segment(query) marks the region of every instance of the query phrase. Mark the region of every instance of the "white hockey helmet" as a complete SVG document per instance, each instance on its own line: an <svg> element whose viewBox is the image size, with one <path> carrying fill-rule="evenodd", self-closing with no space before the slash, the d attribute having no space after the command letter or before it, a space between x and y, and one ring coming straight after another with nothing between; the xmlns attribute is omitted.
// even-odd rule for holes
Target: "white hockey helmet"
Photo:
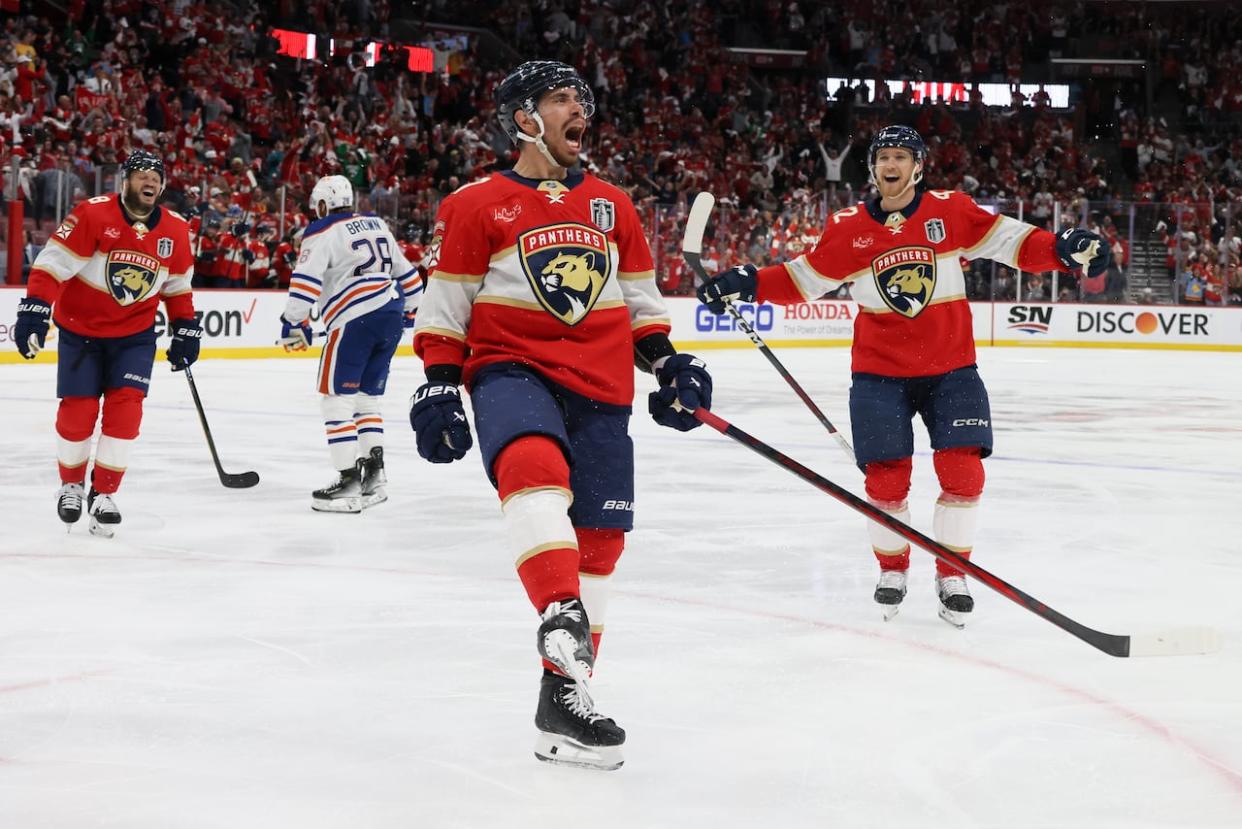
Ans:
<svg viewBox="0 0 1242 829"><path fill-rule="evenodd" d="M312 189L309 201L310 210L317 216L323 216L335 209L346 207L352 207L354 203L354 195L352 186L348 179L340 175L329 175L319 179ZM325 206L324 212L320 213L319 207L321 201Z"/></svg>

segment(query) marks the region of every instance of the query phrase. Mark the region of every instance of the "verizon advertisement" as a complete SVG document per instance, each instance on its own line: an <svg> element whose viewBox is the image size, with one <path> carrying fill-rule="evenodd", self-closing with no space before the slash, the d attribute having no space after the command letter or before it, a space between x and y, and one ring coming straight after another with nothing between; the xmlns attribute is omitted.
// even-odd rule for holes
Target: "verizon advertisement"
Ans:
<svg viewBox="0 0 1242 829"><path fill-rule="evenodd" d="M975 340L980 345L1070 347L1080 346L1242 351L1242 308L1064 304L972 303ZM195 303L204 332L203 357L247 358L289 356L318 356L318 348L288 356L276 343L280 333L279 317L287 300L284 291L195 291ZM769 345L792 347L838 347L851 345L858 308L852 301L827 300L795 305L739 304L740 313ZM714 315L693 298L667 298L675 342L687 347L710 348L751 347L746 335L730 315ZM23 363L12 338L16 309L24 289L0 287L0 363ZM163 345L167 345L167 323L162 308L155 323ZM42 360L53 360L57 339L53 326Z"/></svg>
<svg viewBox="0 0 1242 829"><path fill-rule="evenodd" d="M283 291L196 290L194 294L196 311L204 332L201 357L230 357L234 358L284 356L284 350L275 344L280 335L279 317L284 309L287 297ZM17 306L24 293L22 288L0 288L0 363L25 362L16 351L13 334ZM160 348L168 346L167 321L162 304L156 318L156 329ZM56 349L56 328L52 326L45 349L53 353ZM318 348L297 356L318 355ZM321 327L314 323L313 328L320 334Z"/></svg>

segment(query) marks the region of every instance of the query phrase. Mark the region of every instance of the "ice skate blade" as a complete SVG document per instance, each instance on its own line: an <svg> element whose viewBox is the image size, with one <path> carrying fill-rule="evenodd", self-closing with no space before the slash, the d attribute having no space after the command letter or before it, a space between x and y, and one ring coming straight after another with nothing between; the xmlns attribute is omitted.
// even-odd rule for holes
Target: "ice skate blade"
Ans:
<svg viewBox="0 0 1242 829"><path fill-rule="evenodd" d="M360 513L362 509L362 497L349 497L337 499L312 499L312 510L321 512L334 513Z"/></svg>
<svg viewBox="0 0 1242 829"><path fill-rule="evenodd" d="M894 604L892 605L881 605L882 618L886 622L890 621L899 614L900 604Z"/></svg>
<svg viewBox="0 0 1242 829"><path fill-rule="evenodd" d="M97 519L92 516L90 520L88 529L90 534L99 537L109 539L113 538L115 534L113 527L115 525L104 524L100 523Z"/></svg>
<svg viewBox="0 0 1242 829"><path fill-rule="evenodd" d="M608 771L619 769L624 762L620 746L587 746L562 735L539 731L534 752L536 757L544 762L593 770Z"/></svg>
<svg viewBox="0 0 1242 829"><path fill-rule="evenodd" d="M366 509L387 501L388 497L385 490L380 489L370 495L362 495L362 508Z"/></svg>
<svg viewBox="0 0 1242 829"><path fill-rule="evenodd" d="M966 619L969 614L950 610L942 604L939 608L938 613L939 617L949 624L958 629L964 629Z"/></svg>

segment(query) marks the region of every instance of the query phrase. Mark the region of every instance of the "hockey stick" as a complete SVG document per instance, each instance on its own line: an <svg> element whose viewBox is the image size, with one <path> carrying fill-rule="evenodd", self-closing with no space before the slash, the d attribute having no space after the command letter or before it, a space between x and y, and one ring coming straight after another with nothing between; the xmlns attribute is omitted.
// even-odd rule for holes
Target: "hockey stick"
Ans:
<svg viewBox="0 0 1242 829"><path fill-rule="evenodd" d="M190 367L186 365L181 368L188 382L195 406L217 471L221 482L226 488L249 488L255 486L259 481L259 474L253 470L240 473L228 473L223 470L206 417L205 413Z"/></svg>
<svg viewBox="0 0 1242 829"><path fill-rule="evenodd" d="M767 345L757 331L741 314L731 301L725 300L725 308L751 340L824 427L853 462L855 458L851 445L819 408ZM702 243L705 229L715 202L714 196L709 192L703 191L696 196L688 215L682 247L683 259L704 283L710 278L701 265Z"/></svg>
<svg viewBox="0 0 1242 829"><path fill-rule="evenodd" d="M696 419L765 457L872 520L882 525L941 560L966 573L1012 601L1108 655L1119 657L1184 655L1209 653L1219 649L1219 635L1213 628L1193 627L1135 636L1111 634L1092 629L1060 613L873 505L736 427L706 409L700 408L693 412Z"/></svg>

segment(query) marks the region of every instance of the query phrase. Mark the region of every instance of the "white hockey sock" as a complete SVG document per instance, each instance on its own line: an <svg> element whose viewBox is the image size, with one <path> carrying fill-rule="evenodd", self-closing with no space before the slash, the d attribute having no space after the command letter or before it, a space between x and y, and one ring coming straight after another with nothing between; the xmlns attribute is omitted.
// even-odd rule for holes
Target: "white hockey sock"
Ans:
<svg viewBox="0 0 1242 829"><path fill-rule="evenodd" d="M57 437L57 457L59 465L67 469L73 469L85 466L90 457L91 449L91 438L81 441L71 441L59 436ZM83 468L83 478L86 473Z"/></svg>
<svg viewBox="0 0 1242 829"><path fill-rule="evenodd" d="M517 567L544 550L554 549L578 549L576 534L568 516L570 497L566 491L558 488L542 488L522 491L508 498L502 506L509 545Z"/></svg>
<svg viewBox="0 0 1242 829"><path fill-rule="evenodd" d="M933 532L937 541L954 552L968 555L973 548L975 537L979 501L979 497L967 498L942 492L935 505L933 523Z"/></svg>
<svg viewBox="0 0 1242 829"><path fill-rule="evenodd" d="M908 554L910 545L904 538L886 527L874 521L867 521L868 532L874 553L878 556L899 556ZM907 501L895 503L870 500L870 503L896 519L908 525L910 521L910 514Z"/></svg>
<svg viewBox="0 0 1242 829"><path fill-rule="evenodd" d="M134 443L134 439L124 439L104 434L100 436L96 450L95 461L96 472L94 480L98 481L99 469L105 469L111 472L123 474L127 468L131 448ZM101 491L110 491L100 485Z"/></svg>
<svg viewBox="0 0 1242 829"><path fill-rule="evenodd" d="M381 397L359 393L354 396L354 413L353 417L357 433L359 450L362 457L369 457L371 449L383 446L383 420L380 410Z"/></svg>
<svg viewBox="0 0 1242 829"><path fill-rule="evenodd" d="M354 419L354 395L322 395L320 401L329 451L334 469L341 470L352 468L356 462L358 450L358 437Z"/></svg>
<svg viewBox="0 0 1242 829"><path fill-rule="evenodd" d="M611 591L611 575L603 576L579 571L580 595L589 621L592 633L602 635L604 628Z"/></svg>

